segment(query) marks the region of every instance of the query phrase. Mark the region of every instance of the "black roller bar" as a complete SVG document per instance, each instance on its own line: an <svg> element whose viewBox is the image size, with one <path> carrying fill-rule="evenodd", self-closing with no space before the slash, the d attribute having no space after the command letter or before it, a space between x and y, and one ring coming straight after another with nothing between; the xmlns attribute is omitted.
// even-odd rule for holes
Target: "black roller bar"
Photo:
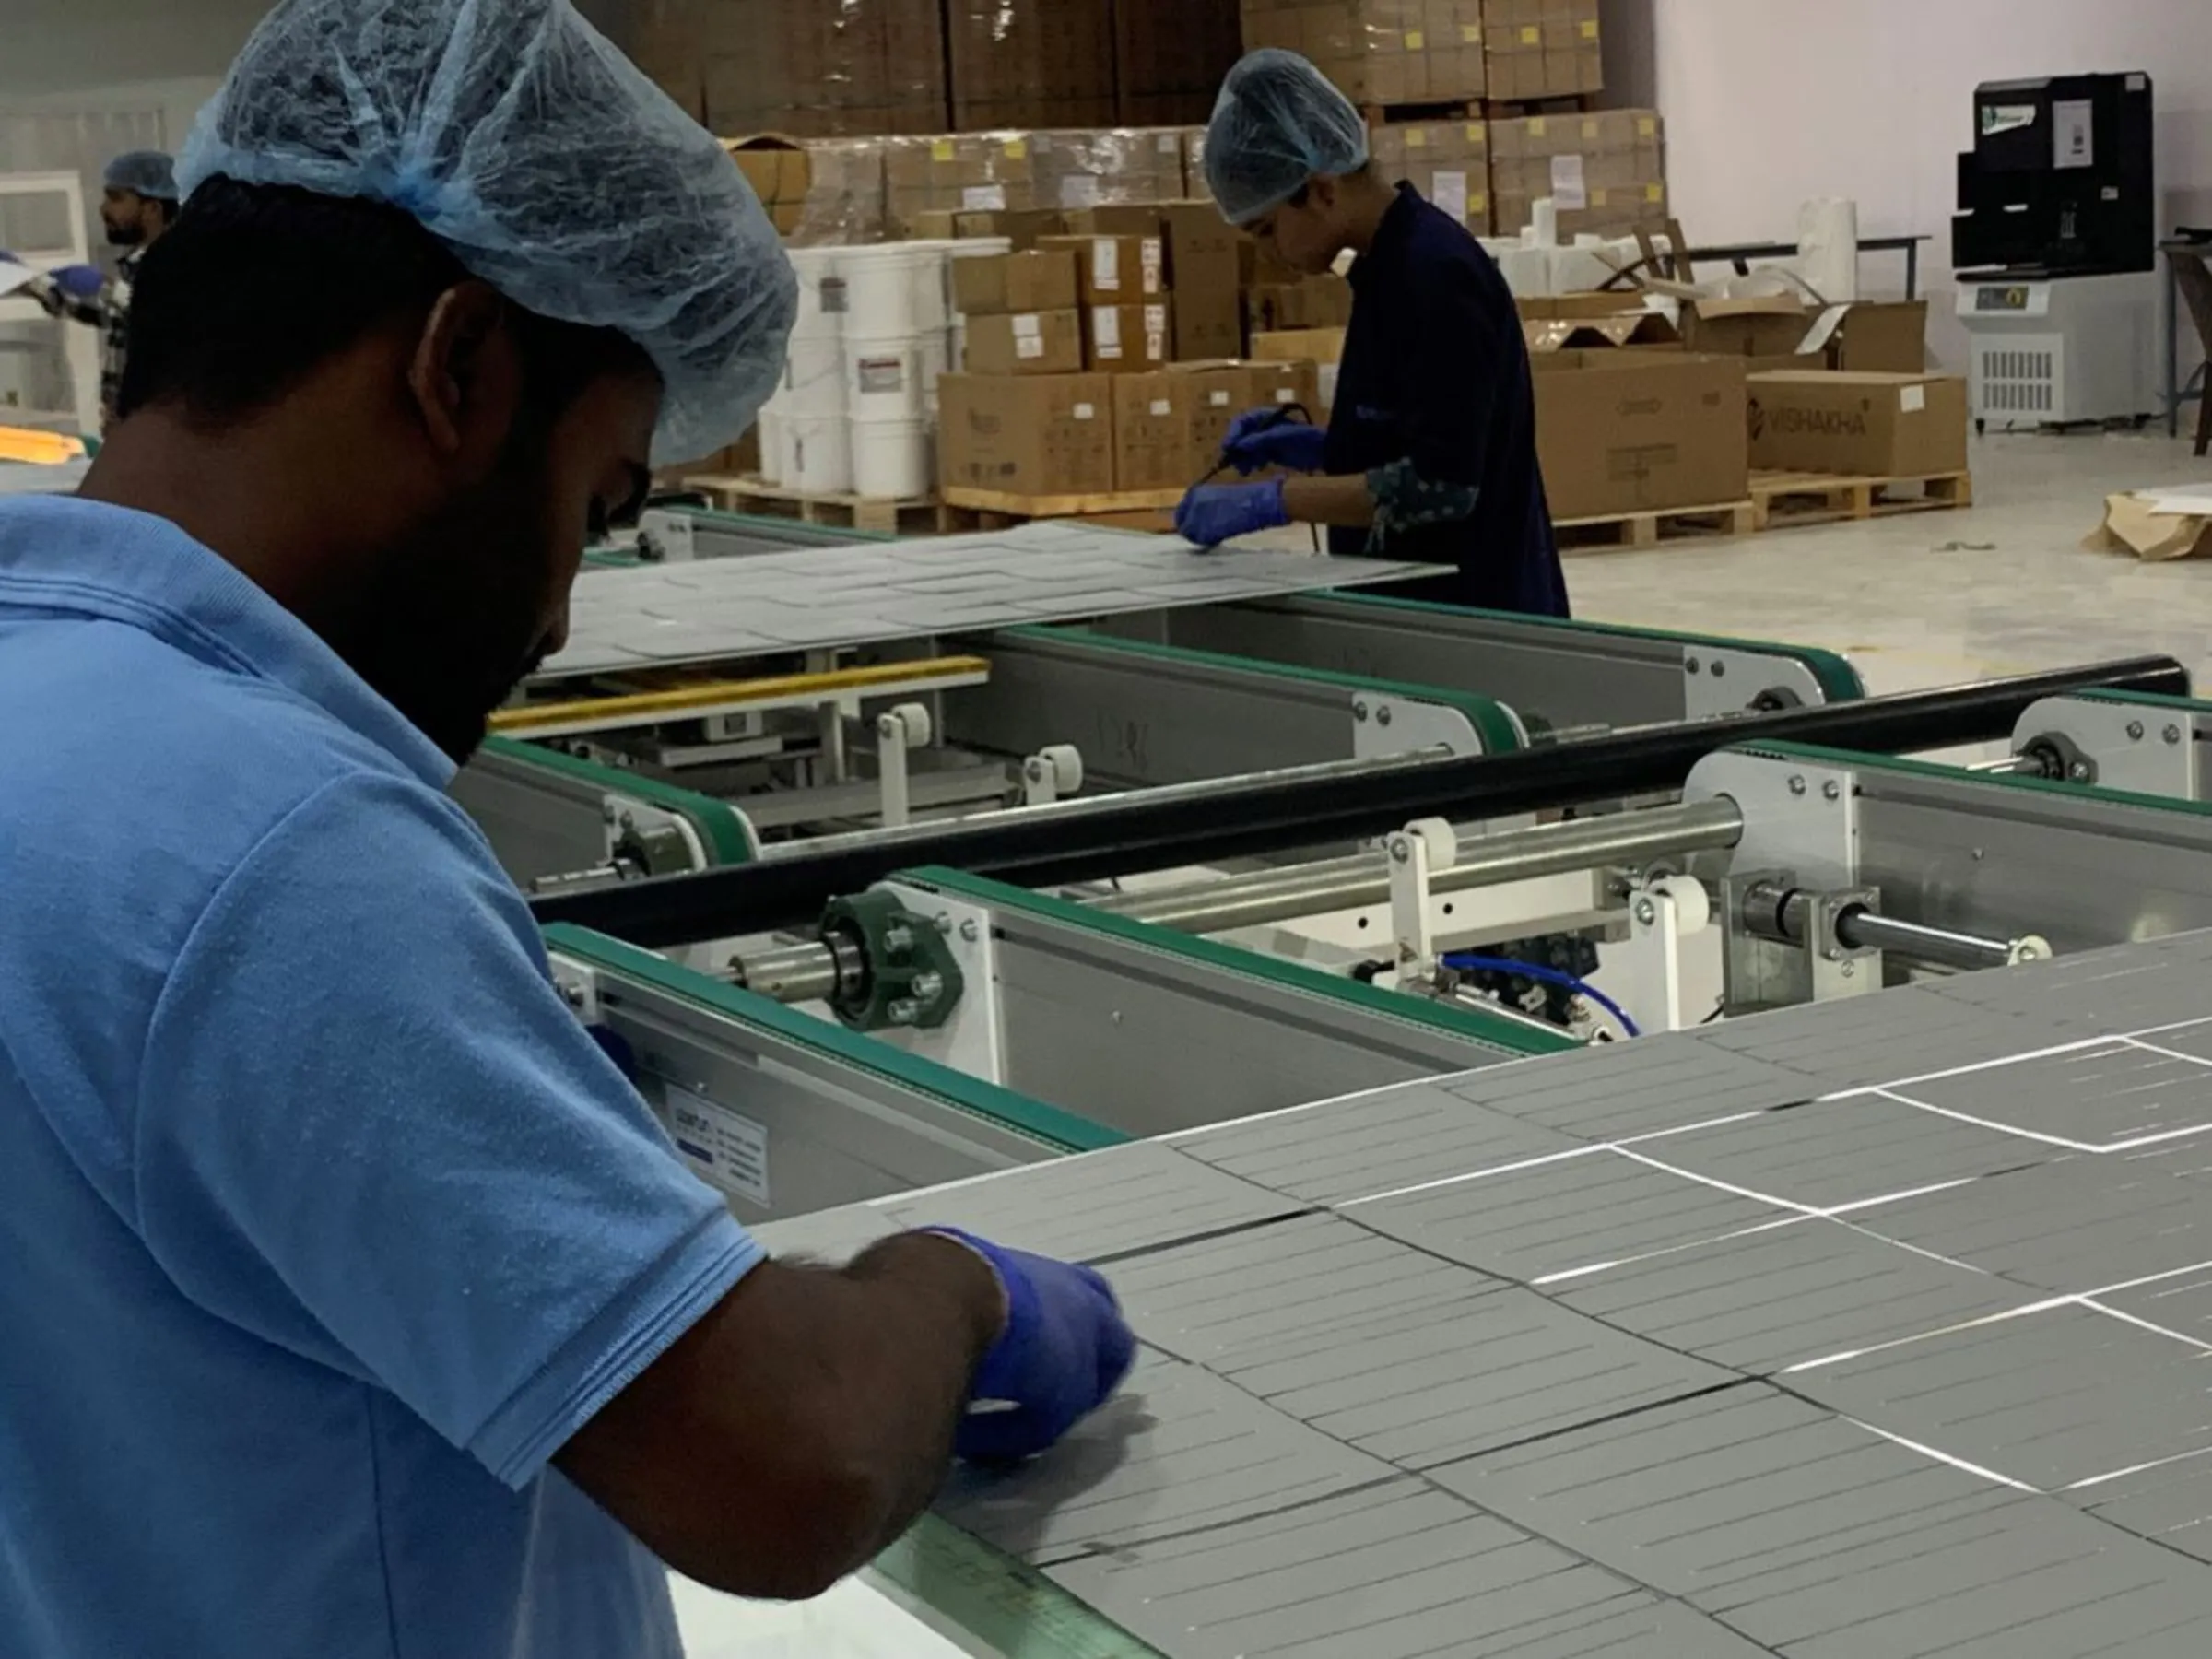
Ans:
<svg viewBox="0 0 2212 1659"><path fill-rule="evenodd" d="M539 922L578 924L653 949L813 923L830 899L861 891L899 870L936 864L1031 887L1086 881L1380 836L1419 818L1492 818L1677 788L1699 759L1723 747L1794 741L1876 753L1907 753L2006 738L2024 710L2041 699L2100 688L2186 696L2188 673L2171 657L2145 657L1882 698L1677 724L1516 753L1448 760L1377 773L1278 782L1230 781L1200 795L1168 801L1079 802L1084 813L1057 817L1053 808L985 816L875 844L846 844L814 854L797 851L758 864L539 898L532 906Z"/></svg>

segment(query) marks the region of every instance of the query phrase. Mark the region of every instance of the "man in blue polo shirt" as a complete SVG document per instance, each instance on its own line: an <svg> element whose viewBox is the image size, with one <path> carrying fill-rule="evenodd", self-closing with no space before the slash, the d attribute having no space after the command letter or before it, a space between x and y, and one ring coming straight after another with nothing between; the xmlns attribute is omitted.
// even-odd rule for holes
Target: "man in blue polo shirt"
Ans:
<svg viewBox="0 0 2212 1659"><path fill-rule="evenodd" d="M1253 410L1231 427L1224 456L1242 472L1288 467L1292 477L1197 487L1180 507L1177 529L1201 546L1294 522L1328 524L1333 553L1378 555L1456 568L1456 574L1406 590L1414 596L1529 615L1566 618L1570 607L1536 456L1532 374L1519 314L1500 271L1469 232L1403 182L1394 187L1372 169L1361 116L1311 63L1294 53L1269 48L1248 54L1227 76L1209 125L1205 157L1209 184L1224 214L1295 269L1319 275L1351 250L1354 303L1327 428L1279 421L1274 410Z"/></svg>
<svg viewBox="0 0 2212 1659"><path fill-rule="evenodd" d="M180 162L187 205L141 270L119 419L79 496L0 502L0 1652L12 1659L671 1659L677 1651L663 1563L741 1594L809 1595L865 1559L926 1505L952 1456L1037 1453L1118 1385L1133 1344L1097 1275L943 1231L892 1238L840 1271L772 1262L677 1161L646 1109L554 994L527 911L443 789L516 679L559 642L586 535L641 496L651 456L702 453L743 427L779 367L794 291L773 234L728 157L557 0L286 0L258 29Z"/></svg>

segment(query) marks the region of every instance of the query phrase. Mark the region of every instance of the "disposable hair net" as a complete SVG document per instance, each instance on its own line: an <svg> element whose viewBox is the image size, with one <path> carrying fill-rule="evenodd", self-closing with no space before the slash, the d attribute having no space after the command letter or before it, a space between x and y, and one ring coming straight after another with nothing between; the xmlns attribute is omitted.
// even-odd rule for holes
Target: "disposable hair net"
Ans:
<svg viewBox="0 0 2212 1659"><path fill-rule="evenodd" d="M127 152L113 159L106 167L103 182L107 187L128 190L148 199L175 203L179 198L172 159L164 152L150 150Z"/></svg>
<svg viewBox="0 0 2212 1659"><path fill-rule="evenodd" d="M1369 159L1368 133L1359 112L1312 63L1295 53L1267 47L1249 53L1231 68L1223 84L1207 127L1203 159L1208 183L1225 216L1233 224L1246 224L1285 203L1315 176L1354 172Z"/></svg>
<svg viewBox="0 0 2212 1659"><path fill-rule="evenodd" d="M665 385L653 453L662 462L706 455L744 430L775 383L796 309L796 283L773 228L729 155L562 0L285 0L255 29L218 95L200 113L177 169L185 194L211 176L388 204L410 214L470 271L520 305L549 319L620 331L649 354Z"/></svg>

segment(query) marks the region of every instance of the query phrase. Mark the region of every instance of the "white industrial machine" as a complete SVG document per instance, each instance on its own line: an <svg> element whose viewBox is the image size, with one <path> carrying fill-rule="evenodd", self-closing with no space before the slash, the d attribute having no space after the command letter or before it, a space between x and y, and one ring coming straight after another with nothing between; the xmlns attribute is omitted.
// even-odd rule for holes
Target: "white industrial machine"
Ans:
<svg viewBox="0 0 2212 1659"><path fill-rule="evenodd" d="M100 340L96 331L77 325L61 328L67 382L58 398L41 391L45 377L42 347L34 364L29 352L8 349L7 330L0 330L0 423L60 427L89 434L99 428ZM9 250L27 266L40 271L89 262L91 254L80 179L76 172L0 173L0 198L19 206L20 221L31 229L35 244ZM55 326L35 300L0 287L0 324L37 324L42 332Z"/></svg>
<svg viewBox="0 0 2212 1659"><path fill-rule="evenodd" d="M1970 402L1978 429L2102 424L2147 419L2158 402L2152 391L2159 303L2155 274L2131 273L2039 277L1964 273L1959 276L1958 312L1970 336Z"/></svg>

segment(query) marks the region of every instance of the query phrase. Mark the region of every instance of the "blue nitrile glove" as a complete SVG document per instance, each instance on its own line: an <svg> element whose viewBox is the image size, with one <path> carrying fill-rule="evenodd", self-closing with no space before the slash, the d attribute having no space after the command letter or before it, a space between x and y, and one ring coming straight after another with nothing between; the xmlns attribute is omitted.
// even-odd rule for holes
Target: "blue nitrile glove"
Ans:
<svg viewBox="0 0 2212 1659"><path fill-rule="evenodd" d="M1222 542L1253 532L1281 526L1290 523L1285 501L1283 479L1277 478L1256 483L1198 485L1186 493L1175 514L1176 532L1199 547L1210 548Z"/></svg>
<svg viewBox="0 0 2212 1659"><path fill-rule="evenodd" d="M1242 475L1273 465L1299 472L1316 472L1323 468L1326 434L1324 429L1283 418L1277 407L1259 407L1241 414L1231 424L1222 446L1222 458Z"/></svg>
<svg viewBox="0 0 2212 1659"><path fill-rule="evenodd" d="M963 1459L986 1463L1017 1461L1046 1451L1112 1394L1133 1364L1135 1340L1105 1278L1088 1267L1009 1249L948 1227L924 1230L960 1243L982 1258L999 1281L1008 1311L1005 1328L978 1367L971 1383L968 1413L956 1435L955 1451Z"/></svg>
<svg viewBox="0 0 2212 1659"><path fill-rule="evenodd" d="M51 279L59 290L73 299L87 300L96 297L104 286L106 278L98 267L87 265L72 265L57 267L50 273Z"/></svg>

